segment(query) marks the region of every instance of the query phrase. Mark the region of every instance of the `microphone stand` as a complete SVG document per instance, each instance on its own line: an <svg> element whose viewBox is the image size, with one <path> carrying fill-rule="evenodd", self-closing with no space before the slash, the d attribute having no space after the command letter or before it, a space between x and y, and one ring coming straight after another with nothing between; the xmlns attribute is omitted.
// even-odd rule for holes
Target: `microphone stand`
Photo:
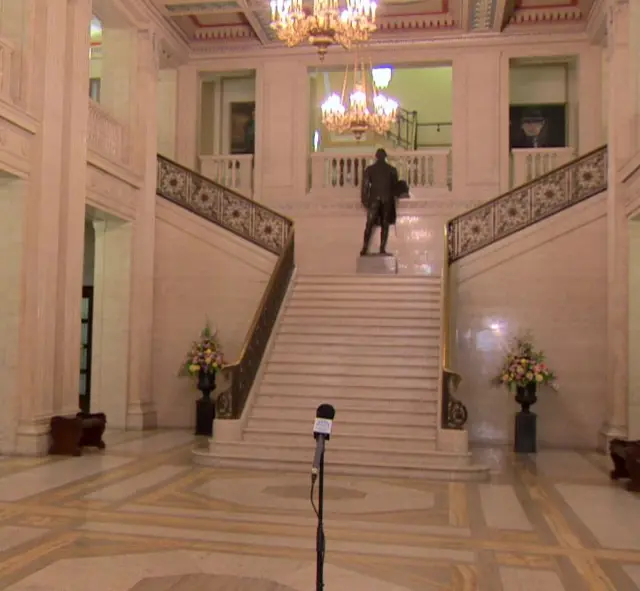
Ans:
<svg viewBox="0 0 640 591"><path fill-rule="evenodd" d="M323 449L320 459L318 475L318 500L316 546L316 591L323 591L324 587L324 569L325 539L323 525L324 489L324 451Z"/></svg>

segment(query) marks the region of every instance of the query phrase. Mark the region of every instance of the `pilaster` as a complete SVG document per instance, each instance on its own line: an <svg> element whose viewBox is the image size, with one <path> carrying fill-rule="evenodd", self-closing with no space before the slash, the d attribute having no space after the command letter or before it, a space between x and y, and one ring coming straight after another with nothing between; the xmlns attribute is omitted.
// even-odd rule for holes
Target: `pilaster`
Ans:
<svg viewBox="0 0 640 591"><path fill-rule="evenodd" d="M156 179L157 155L157 114L149 111L149 105L157 105L159 50L156 34L152 29L138 32L136 103L139 108L135 133L139 139L143 168L143 185L139 192L133 238L132 272L131 279L131 313L129 394L127 412L127 427L134 429L155 428L157 420L153 403L152 378L153 309Z"/></svg>
<svg viewBox="0 0 640 591"><path fill-rule="evenodd" d="M578 148L579 154L584 154L601 146L606 142L605 132L602 125L603 94L609 90L602 86L602 50L601 46L591 45L580 53L578 67L578 90L576 94L576 98L578 105Z"/></svg>
<svg viewBox="0 0 640 591"><path fill-rule="evenodd" d="M63 179L61 142L65 132L65 76L68 0L50 0L35 14L33 32L35 49L34 80L38 81L37 92L41 95L37 103L41 124L35 140L26 204L24 229L22 314L20 328L18 385L19 399L19 420L16 439L16 452L37 455L47 453L49 420L54 411L55 351L57 345L56 320L58 284L60 217Z"/></svg>
<svg viewBox="0 0 640 591"><path fill-rule="evenodd" d="M629 279L628 268L629 246L628 230L622 181L618 171L626 162L631 155L630 104L630 95L628 83L629 53L628 38L628 4L616 1L611 3L607 32L607 49L609 53L608 116L608 159L607 224L607 294L607 370L608 380L607 417L601 431L601 445L604 449L609 440L615 437L625 437L627 433L628 403L628 359Z"/></svg>
<svg viewBox="0 0 640 591"><path fill-rule="evenodd" d="M260 199L268 205L270 201L304 198L307 182L309 122L309 83L306 65L289 59L278 60L274 59L263 63L257 72L256 104L256 180L255 185L261 187Z"/></svg>
<svg viewBox="0 0 640 591"><path fill-rule="evenodd" d="M453 62L453 121L452 140L454 192L465 199L472 193L475 199L491 199L507 188L509 181L508 113L509 97L509 60L499 50L485 49L461 53Z"/></svg>
<svg viewBox="0 0 640 591"><path fill-rule="evenodd" d="M197 169L198 136L197 132L199 119L199 105L200 83L197 67L190 65L183 65L178 68L177 87L177 105L176 128L176 160L182 165L192 169Z"/></svg>
<svg viewBox="0 0 640 591"><path fill-rule="evenodd" d="M80 322L83 267L86 189L87 181L87 146L88 108L87 81L89 77L89 61L87 57L90 45L88 24L92 18L92 0L71 0L68 5L67 29L66 89L64 118L65 130L62 143L62 189L60 211L59 267L58 281L56 336L56 374L54 392L54 412L59 415L74 414L78 409L78 404L81 328Z"/></svg>

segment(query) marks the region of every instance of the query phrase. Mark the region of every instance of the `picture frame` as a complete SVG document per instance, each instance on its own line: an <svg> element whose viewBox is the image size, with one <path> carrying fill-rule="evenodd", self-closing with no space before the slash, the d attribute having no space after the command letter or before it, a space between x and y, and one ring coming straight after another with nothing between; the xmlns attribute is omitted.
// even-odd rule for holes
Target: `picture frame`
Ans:
<svg viewBox="0 0 640 591"><path fill-rule="evenodd" d="M567 103L554 104L509 105L509 125L510 149L562 148L567 146L568 141L567 124Z"/></svg>

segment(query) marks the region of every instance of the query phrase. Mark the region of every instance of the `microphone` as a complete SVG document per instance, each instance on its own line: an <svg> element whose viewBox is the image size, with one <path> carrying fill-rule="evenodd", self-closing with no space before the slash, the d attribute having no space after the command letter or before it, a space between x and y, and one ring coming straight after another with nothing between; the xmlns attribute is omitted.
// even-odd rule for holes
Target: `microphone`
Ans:
<svg viewBox="0 0 640 591"><path fill-rule="evenodd" d="M331 435L332 423L335 416L335 408L329 404L321 404L317 409L316 414L316 418L314 423L313 434L316 441L316 448L311 473L313 484L316 480L320 469L320 465L325 446L325 442L329 440Z"/></svg>

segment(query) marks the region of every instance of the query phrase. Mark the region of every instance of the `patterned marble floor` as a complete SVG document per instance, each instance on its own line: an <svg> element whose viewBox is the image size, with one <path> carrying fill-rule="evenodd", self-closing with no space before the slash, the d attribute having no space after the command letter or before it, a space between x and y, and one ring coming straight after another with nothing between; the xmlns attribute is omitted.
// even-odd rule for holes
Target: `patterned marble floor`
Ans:
<svg viewBox="0 0 640 591"><path fill-rule="evenodd" d="M0 589L20 591L307 591L315 587L315 520L308 501L308 476L195 468L190 461L191 435L168 431L142 434L108 433L106 453L90 453L80 458L0 458ZM609 482L607 458L595 454L548 450L532 458L517 458L505 450L486 449L475 452L494 468L491 483L471 484L333 477L328 480L326 507L326 591L562 591L623 591L640 589L640 498Z"/></svg>

